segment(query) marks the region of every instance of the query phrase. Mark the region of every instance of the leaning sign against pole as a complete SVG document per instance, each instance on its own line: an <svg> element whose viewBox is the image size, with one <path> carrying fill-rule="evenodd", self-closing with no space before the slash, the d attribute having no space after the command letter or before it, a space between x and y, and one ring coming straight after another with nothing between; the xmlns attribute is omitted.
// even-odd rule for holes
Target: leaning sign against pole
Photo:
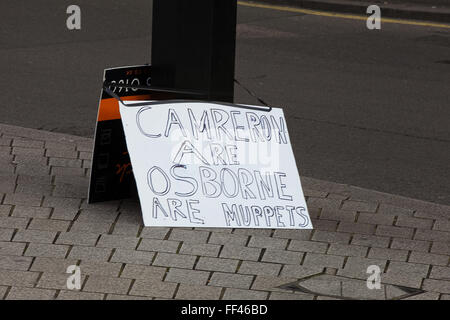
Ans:
<svg viewBox="0 0 450 320"><path fill-rule="evenodd" d="M186 101L158 101L134 107L130 104L119 106L140 199L145 226L269 228L312 229L307 209L282 109L228 104Z"/></svg>
<svg viewBox="0 0 450 320"><path fill-rule="evenodd" d="M304 197L283 110L276 108L233 104L235 44L236 36L236 1L208 0L155 0L153 4L152 66L113 69L106 74L99 114L91 177L90 202L119 199L133 195L137 188L145 226L194 227L266 228L312 229L312 225ZM125 80L117 79L117 72L121 75L125 72ZM142 91L151 91L150 95L145 95ZM140 100L133 103L125 100Z"/></svg>

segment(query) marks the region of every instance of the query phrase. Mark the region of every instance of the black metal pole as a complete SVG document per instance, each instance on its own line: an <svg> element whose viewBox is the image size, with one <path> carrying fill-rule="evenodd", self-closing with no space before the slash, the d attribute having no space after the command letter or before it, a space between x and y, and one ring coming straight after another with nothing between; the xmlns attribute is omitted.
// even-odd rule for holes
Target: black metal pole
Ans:
<svg viewBox="0 0 450 320"><path fill-rule="evenodd" d="M233 102L234 90L235 47L236 35L236 18L237 0L153 0L152 61L152 85L160 87L167 87L182 90L191 90L207 92L205 99L215 101Z"/></svg>

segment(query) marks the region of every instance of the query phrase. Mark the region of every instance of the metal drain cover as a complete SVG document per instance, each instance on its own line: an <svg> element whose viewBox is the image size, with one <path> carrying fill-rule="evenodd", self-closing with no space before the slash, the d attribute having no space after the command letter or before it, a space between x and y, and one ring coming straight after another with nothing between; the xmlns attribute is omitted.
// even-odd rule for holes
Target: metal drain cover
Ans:
<svg viewBox="0 0 450 320"><path fill-rule="evenodd" d="M419 289L395 285L389 284L381 284L380 289L369 289L365 280L353 279L334 275L322 274L317 275L282 285L277 288L315 295L341 299L364 300L399 300L419 294L423 293L425 291Z"/></svg>

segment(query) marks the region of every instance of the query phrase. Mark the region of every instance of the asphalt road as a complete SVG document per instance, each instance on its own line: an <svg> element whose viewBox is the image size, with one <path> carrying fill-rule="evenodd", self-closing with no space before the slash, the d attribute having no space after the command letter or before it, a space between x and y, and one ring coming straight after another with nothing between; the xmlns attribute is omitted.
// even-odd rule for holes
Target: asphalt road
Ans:
<svg viewBox="0 0 450 320"><path fill-rule="evenodd" d="M239 6L236 76L242 83L273 106L282 106L287 116L289 128L300 170L303 175L446 204L450 204L450 29L398 24L383 24L381 30L367 30L364 21L343 19ZM135 0L131 6L128 2L115 0L77 1L82 11L82 30L69 32L66 27L66 9L73 1L50 0L33 2L18 0L0 2L1 21L0 26L0 81L1 93L0 122L22 126L86 136L93 136L103 69L107 67L146 63L150 62L151 0ZM258 103L240 88L236 88L236 103Z"/></svg>

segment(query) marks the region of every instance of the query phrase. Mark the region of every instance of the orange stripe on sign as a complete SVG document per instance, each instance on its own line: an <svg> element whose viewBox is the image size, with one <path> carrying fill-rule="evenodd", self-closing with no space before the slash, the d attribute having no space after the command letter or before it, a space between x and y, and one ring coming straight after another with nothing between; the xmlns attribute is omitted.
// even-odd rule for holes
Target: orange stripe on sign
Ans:
<svg viewBox="0 0 450 320"><path fill-rule="evenodd" d="M99 108L98 119L97 121L103 121L119 119L121 118L120 114L118 101L114 98L108 98L106 99L101 99ZM151 96L149 95L138 95L134 96L121 97L123 101L149 100Z"/></svg>

